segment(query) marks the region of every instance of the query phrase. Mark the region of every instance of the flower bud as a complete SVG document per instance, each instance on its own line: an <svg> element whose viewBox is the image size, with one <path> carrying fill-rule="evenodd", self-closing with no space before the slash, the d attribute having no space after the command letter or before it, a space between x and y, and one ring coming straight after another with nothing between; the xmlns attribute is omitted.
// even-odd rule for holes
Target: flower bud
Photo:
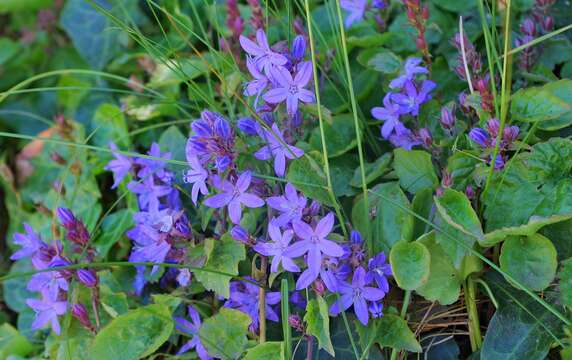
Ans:
<svg viewBox="0 0 572 360"><path fill-rule="evenodd" d="M89 269L79 269L77 272L77 276L79 281L86 286L90 288L97 286L98 282L97 274L93 270Z"/></svg>
<svg viewBox="0 0 572 360"><path fill-rule="evenodd" d="M90 330L94 329L89 319L89 315L86 308L83 304L79 304L74 304L72 307L72 314L82 325L83 326Z"/></svg>
<svg viewBox="0 0 572 360"><path fill-rule="evenodd" d="M450 108L446 107L443 107L441 111L441 115L440 122L443 128L447 130L454 128L455 124L455 118L453 113Z"/></svg>
<svg viewBox="0 0 572 360"><path fill-rule="evenodd" d="M291 55L294 60L299 61L304 57L306 46L306 42L303 36L299 35L298 34L293 41L292 46Z"/></svg>
<svg viewBox="0 0 572 360"><path fill-rule="evenodd" d="M476 143L482 147L485 148L489 146L490 139L488 133L484 130L480 128L473 128L469 133L469 137L472 141Z"/></svg>
<svg viewBox="0 0 572 360"><path fill-rule="evenodd" d="M232 135L232 131L230 127L230 126L226 120L218 116L214 123L215 129L217 135L224 139L229 139Z"/></svg>
<svg viewBox="0 0 572 360"><path fill-rule="evenodd" d="M250 239L250 236L246 230L240 226L237 225L232 227L231 231L231 235L234 239L244 243L249 243Z"/></svg>
<svg viewBox="0 0 572 360"><path fill-rule="evenodd" d="M554 22L553 18L554 17L548 16L544 18L541 23L542 29L545 32L549 32L553 30L554 28Z"/></svg>
<svg viewBox="0 0 572 360"><path fill-rule="evenodd" d="M258 123L254 120L251 118L244 117L246 118L240 118L237 123L237 127L245 134L247 135L254 136L258 134L257 128L259 127Z"/></svg>
<svg viewBox="0 0 572 360"><path fill-rule="evenodd" d="M362 236L361 236L360 232L356 230L352 230L350 236L350 242L354 245L361 245L363 242Z"/></svg>
<svg viewBox="0 0 572 360"><path fill-rule="evenodd" d="M531 36L535 36L536 34L536 28L534 23L532 19L528 18L527 18L520 24L520 29L523 34Z"/></svg>
<svg viewBox="0 0 572 360"><path fill-rule="evenodd" d="M385 2L386 1L380 0L373 0L372 3L372 7L380 10L386 8L387 6Z"/></svg>
<svg viewBox="0 0 572 360"><path fill-rule="evenodd" d="M509 144L516 140L519 134L519 127L517 126L512 126L505 128L503 131L503 140L507 143Z"/></svg>
<svg viewBox="0 0 572 360"><path fill-rule="evenodd" d="M487 130L491 137L495 138L497 137L500 125L499 121L495 118L493 118L487 121Z"/></svg>
<svg viewBox="0 0 572 360"><path fill-rule="evenodd" d="M76 221L76 220L73 214L69 209L61 207L59 207L56 212L62 226L67 229L71 229L75 227Z"/></svg>
<svg viewBox="0 0 572 360"><path fill-rule="evenodd" d="M319 279L319 278L315 280L313 284L314 291L315 291L317 295L323 296L324 295L326 291L326 287L324 283L321 279Z"/></svg>
<svg viewBox="0 0 572 360"><path fill-rule="evenodd" d="M295 314L290 314L288 318L288 323L291 327L297 331L301 332L305 331L304 330L303 322L299 315Z"/></svg>
<svg viewBox="0 0 572 360"><path fill-rule="evenodd" d="M465 190L465 194L469 200L471 200L475 198L475 192L472 186L470 185L468 185Z"/></svg>
<svg viewBox="0 0 572 360"><path fill-rule="evenodd" d="M427 128L422 128L418 131L418 135L425 147L431 147L432 145L432 138L431 134Z"/></svg>

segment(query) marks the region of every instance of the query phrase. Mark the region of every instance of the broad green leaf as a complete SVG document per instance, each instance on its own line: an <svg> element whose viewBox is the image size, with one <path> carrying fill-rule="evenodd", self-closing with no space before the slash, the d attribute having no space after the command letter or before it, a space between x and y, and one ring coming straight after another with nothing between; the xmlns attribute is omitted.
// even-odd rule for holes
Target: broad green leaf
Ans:
<svg viewBox="0 0 572 360"><path fill-rule="evenodd" d="M208 73L208 64L204 61L209 61L207 60L198 58L198 56L192 56L189 58L181 58L159 63L152 74L148 86L152 88L167 88L172 86L176 86L184 82L185 80L190 81L204 74ZM207 59L211 57L207 52Z"/></svg>
<svg viewBox="0 0 572 360"><path fill-rule="evenodd" d="M562 261L568 258L572 257L572 241L569 240L572 239L572 220L567 220L545 226L539 232L543 235L552 241L557 251L558 260Z"/></svg>
<svg viewBox="0 0 572 360"><path fill-rule="evenodd" d="M422 150L411 150L409 151L402 148L394 149L394 167L398 177L401 186L404 190L414 194L417 192L426 188L436 188L439 184L431 158L430 154Z"/></svg>
<svg viewBox="0 0 572 360"><path fill-rule="evenodd" d="M412 204L412 211L423 219L430 220L434 202L433 199L433 189L427 188L416 193L413 199ZM430 230L431 228L430 226L416 217L414 217L414 231L413 238L418 238Z"/></svg>
<svg viewBox="0 0 572 360"><path fill-rule="evenodd" d="M400 71L402 66L402 62L401 58L388 49L380 48L368 48L360 53L357 60L363 65L371 69L387 74L394 74Z"/></svg>
<svg viewBox="0 0 572 360"><path fill-rule="evenodd" d="M0 37L0 65L4 64L6 62L15 55L17 54L20 49L20 44L6 37L2 37L1 39Z"/></svg>
<svg viewBox="0 0 572 360"><path fill-rule="evenodd" d="M27 282L21 278L13 278L3 282L3 300L10 309L16 312L21 312L28 308L26 304L26 299L30 298L34 298L37 296L32 292L27 289ZM23 259L15 262L10 269L9 274L19 273L32 271L34 270L29 259Z"/></svg>
<svg viewBox="0 0 572 360"><path fill-rule="evenodd" d="M430 263L430 273L427 282L416 290L417 293L430 301L437 301L443 305L453 304L458 299L460 292L460 287L461 279L450 258L436 241L434 232L430 232L417 240L424 245L429 250L431 262Z"/></svg>
<svg viewBox="0 0 572 360"><path fill-rule="evenodd" d="M93 125L97 130L93 137L93 141L97 146L108 147L109 143L113 142L121 149L129 148L130 144L127 124L123 113L121 109L115 105L107 103L104 103L97 108L92 121Z"/></svg>
<svg viewBox="0 0 572 360"><path fill-rule="evenodd" d="M72 115L77 109L80 104L88 94L91 86L91 82L79 76L71 74L63 74L58 81L57 86L61 88L57 90L57 104L65 110L66 114ZM74 88L72 89L63 89L65 88Z"/></svg>
<svg viewBox="0 0 572 360"><path fill-rule="evenodd" d="M562 303L568 307L572 309L572 257L562 263L560 270L558 274L559 280L559 285Z"/></svg>
<svg viewBox="0 0 572 360"><path fill-rule="evenodd" d="M572 80L566 79L562 79L564 80L554 81L549 83L544 86L544 89L549 92L553 95L568 103L568 104L572 104ZM572 110L555 119L545 121L539 124L539 129L548 131L552 131L557 130L563 128L572 124Z"/></svg>
<svg viewBox="0 0 572 360"><path fill-rule="evenodd" d="M272 341L259 344L252 348L248 349L243 359L244 360L279 360L283 359L283 342Z"/></svg>
<svg viewBox="0 0 572 360"><path fill-rule="evenodd" d="M450 257L454 265L458 270L465 255L467 255L477 239L483 239L483 234L480 222L478 217L465 194L455 190L448 188L444 190L442 195L434 198L439 215L439 222L444 233L440 232L436 232L436 239L443 249ZM461 245L461 241L465 246Z"/></svg>
<svg viewBox="0 0 572 360"><path fill-rule="evenodd" d="M358 334L359 332L362 344L367 344L371 342L379 344L382 348L385 347L400 350L406 350L410 352L421 352L422 349L405 320L394 314L384 314L384 316L378 319L374 319L367 327L357 324Z"/></svg>
<svg viewBox="0 0 572 360"><path fill-rule="evenodd" d="M36 10L53 6L53 0L4 0L0 2L0 13L5 12L14 12Z"/></svg>
<svg viewBox="0 0 572 360"><path fill-rule="evenodd" d="M409 213L393 204L396 203L408 209L412 208L409 201L396 182L379 184L371 189L373 195L369 197L369 208L368 210L369 218L364 218L364 203L362 198L356 202L352 210L352 221L354 225L362 234L366 239L370 237L374 239L374 254L382 251L389 252L392 246L400 240L408 241L412 240L413 228L413 216ZM387 201L383 198L391 199L394 203ZM369 228L370 234L365 230Z"/></svg>
<svg viewBox="0 0 572 360"><path fill-rule="evenodd" d="M392 158L391 153L386 153L377 159L372 163L364 163L366 185L371 183L390 170L390 166ZM353 176L350 182L350 185L356 187L361 188L362 184L361 168L357 167L354 171Z"/></svg>
<svg viewBox="0 0 572 360"><path fill-rule="evenodd" d="M119 359L126 360L143 358L155 352L170 336L174 328L174 324L171 313L168 307L164 305L152 304L128 312L114 319L97 334L89 350L89 353L92 359Z"/></svg>
<svg viewBox="0 0 572 360"><path fill-rule="evenodd" d="M124 233L133 226L133 212L129 209L121 209L108 215L103 219L101 227L101 234L95 239L94 244L99 256L106 258L110 249L124 237Z"/></svg>
<svg viewBox="0 0 572 360"><path fill-rule="evenodd" d="M508 237L503 244L500 256L500 265L501 269L524 285L533 290L538 291L544 290L551 282L554 278L557 266L556 250L550 240L540 234L537 234L526 237Z"/></svg>
<svg viewBox="0 0 572 360"><path fill-rule="evenodd" d="M331 122L324 121L324 135L329 158L332 158L341 155L354 148L357 143L353 115L349 114L343 114L332 117ZM315 127L309 141L313 148L313 149L318 151L322 150L322 141L320 129L319 127Z"/></svg>
<svg viewBox="0 0 572 360"><path fill-rule="evenodd" d="M572 104L566 102L543 87L530 87L518 91L511 96L511 114L513 119L526 122L539 122L558 118L572 110Z"/></svg>
<svg viewBox="0 0 572 360"><path fill-rule="evenodd" d="M238 265L240 261L245 259L246 255L244 245L233 239L229 234L225 234L218 240L209 238L205 240L205 253L207 260L203 268L210 270L238 275ZM229 298L229 283L231 279L229 276L203 271L198 271L193 274L207 289L215 292L219 295L225 298Z"/></svg>
<svg viewBox="0 0 572 360"><path fill-rule="evenodd" d="M352 196L359 192L359 190L351 186L349 181L353 178L355 164L359 162L357 157L353 153L348 153L330 160L330 171L332 182L333 191L336 197L347 196Z"/></svg>
<svg viewBox="0 0 572 360"><path fill-rule="evenodd" d="M404 242L400 241L392 247L390 255L390 261L394 277L399 287L406 290L414 290L425 283L428 280L430 268L430 254L426 247L420 242Z"/></svg>
<svg viewBox="0 0 572 360"><path fill-rule="evenodd" d="M32 344L11 325L9 323L5 323L0 326L0 359L5 359L12 355L24 357L30 353L34 348L33 344Z"/></svg>
<svg viewBox="0 0 572 360"><path fill-rule="evenodd" d="M250 316L238 310L227 308L221 308L220 312L204 321L199 331L199 336L203 345L211 356L225 359L238 359L243 352L247 344L248 327L251 322Z"/></svg>
<svg viewBox="0 0 572 360"><path fill-rule="evenodd" d="M335 356L334 349L330 337L328 306L324 299L318 295L316 298L309 301L306 307L306 313L304 316L304 320L307 324L307 333L315 337L318 341L319 348L326 350L330 355Z"/></svg>
<svg viewBox="0 0 572 360"><path fill-rule="evenodd" d="M126 294L122 292L113 292L110 287L104 284L100 284L100 304L111 318L115 318L119 316L128 312L129 308Z"/></svg>
<svg viewBox="0 0 572 360"><path fill-rule="evenodd" d="M476 3L471 1L460 1L438 0L434 0L433 3L442 8L449 11L457 13L465 13L472 10L476 7Z"/></svg>
<svg viewBox="0 0 572 360"><path fill-rule="evenodd" d="M308 197L329 206L333 205L332 200L327 190L327 184L326 177L323 171L322 165L313 158L321 158L321 154L317 152L312 152L302 157L291 162L288 167L286 179L293 184Z"/></svg>
<svg viewBox="0 0 572 360"><path fill-rule="evenodd" d="M171 159L175 160L184 161L186 160L185 151L187 139L181 132L178 127L172 125L166 130L162 133L159 139L158 143L160 146L162 152L171 152ZM182 169L180 165L168 164L168 167L179 174Z"/></svg>
<svg viewBox="0 0 572 360"><path fill-rule="evenodd" d="M57 348L52 348L51 359L58 360L67 360L71 359L78 360L87 360L91 359L89 350L94 338L93 334L82 326L77 320L71 321L71 326L67 329L67 333L63 333L63 341L57 343ZM46 344L46 348L48 348L48 344Z"/></svg>
<svg viewBox="0 0 572 360"><path fill-rule="evenodd" d="M512 287L504 281L500 274L490 272L484 277L499 303L499 307L492 318L488 325L481 351L481 360L488 360L506 359L515 360L524 359L531 360L544 360L554 340L552 335L559 336L563 325L554 315L525 293ZM550 295L544 298L554 305Z"/></svg>

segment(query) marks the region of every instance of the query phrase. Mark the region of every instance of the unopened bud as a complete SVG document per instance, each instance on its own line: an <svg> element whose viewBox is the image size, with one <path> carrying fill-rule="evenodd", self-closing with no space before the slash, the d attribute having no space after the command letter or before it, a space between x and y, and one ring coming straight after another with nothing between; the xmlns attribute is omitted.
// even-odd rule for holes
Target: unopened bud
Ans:
<svg viewBox="0 0 572 360"><path fill-rule="evenodd" d="M97 286L98 282L97 274L93 270L87 269L79 269L77 272L77 276L79 281L86 286L90 288Z"/></svg>
<svg viewBox="0 0 572 360"><path fill-rule="evenodd" d="M72 314L82 325L83 326L90 330L94 329L89 319L89 315L85 306L81 304L74 304L72 307Z"/></svg>

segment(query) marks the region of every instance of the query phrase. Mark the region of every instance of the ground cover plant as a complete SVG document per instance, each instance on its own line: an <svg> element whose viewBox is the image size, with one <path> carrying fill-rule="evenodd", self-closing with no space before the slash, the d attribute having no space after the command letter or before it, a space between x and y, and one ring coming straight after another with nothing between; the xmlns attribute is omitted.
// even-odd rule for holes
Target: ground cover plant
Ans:
<svg viewBox="0 0 572 360"><path fill-rule="evenodd" d="M541 359L572 359L572 46L572 4L562 0L287 0L22 0L0 2L0 234L1 240L0 359Z"/></svg>

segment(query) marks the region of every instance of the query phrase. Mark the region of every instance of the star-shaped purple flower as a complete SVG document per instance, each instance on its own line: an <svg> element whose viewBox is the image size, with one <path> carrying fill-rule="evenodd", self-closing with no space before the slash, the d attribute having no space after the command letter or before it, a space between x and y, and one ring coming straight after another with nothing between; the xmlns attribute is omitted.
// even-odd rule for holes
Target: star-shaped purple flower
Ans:
<svg viewBox="0 0 572 360"><path fill-rule="evenodd" d="M286 101L287 112L292 118L298 110L298 102L310 103L315 101L315 96L313 92L304 88L308 83L312 75L312 65L310 61L300 63L297 67L297 72L293 79L289 71L281 65L271 70L272 78L276 83L276 87L268 91L263 97L266 102L273 104L277 104Z"/></svg>
<svg viewBox="0 0 572 360"><path fill-rule="evenodd" d="M435 82L428 80L423 81L419 90L417 88L413 81L405 81L404 93L394 94L392 95L391 100L400 106L400 110L404 115L409 113L414 116L418 115L420 106L427 101L431 99L430 93L436 86Z"/></svg>
<svg viewBox="0 0 572 360"><path fill-rule="evenodd" d="M267 205L281 213L276 219L275 222L278 226L283 227L290 223L301 220L303 213L303 211L307 203L306 197L301 194L299 196L293 184L287 183L285 187L284 195L270 197L266 199Z"/></svg>
<svg viewBox="0 0 572 360"><path fill-rule="evenodd" d="M132 192L138 195L138 199L139 205L141 209L146 209L158 206L159 198L168 195L172 190L171 186L163 185L155 185L155 181L153 176L148 176L139 181L131 181L128 185L128 189Z"/></svg>
<svg viewBox="0 0 572 360"><path fill-rule="evenodd" d="M400 124L399 118L401 114L400 106L397 104L392 102L392 93L387 93L383 100L383 107L376 107L372 108L371 113L374 118L385 122L381 128L381 134L384 139L388 139L394 130Z"/></svg>
<svg viewBox="0 0 572 360"><path fill-rule="evenodd" d="M108 171L112 171L114 179L114 182L111 188L117 188L122 181L131 169L133 164L132 160L128 157L116 152L118 148L112 141L109 146L113 152L115 159L110 161L105 167L104 169Z"/></svg>
<svg viewBox="0 0 572 360"><path fill-rule="evenodd" d="M229 217L234 224L240 224L242 213L242 204L250 208L256 208L264 206L265 202L256 195L246 192L250 186L251 178L251 171L245 171L240 175L235 184L225 180L218 179L215 183L215 187L216 187L223 192L207 198L204 202L205 205L212 208L220 208L228 205Z"/></svg>
<svg viewBox="0 0 572 360"><path fill-rule="evenodd" d="M258 69L263 69L265 74L270 77L270 72L273 67L286 65L288 61L287 57L271 50L264 30L258 29L256 33L256 43L246 37L241 35L239 39L241 46L246 52L254 57L254 61Z"/></svg>
<svg viewBox="0 0 572 360"><path fill-rule="evenodd" d="M409 58L406 62L403 70L399 76L390 82L389 87L393 89L400 89L404 86L406 82L414 80L416 74L427 74L428 72L427 68L418 65L423 61L421 59L412 57L414 58Z"/></svg>
<svg viewBox="0 0 572 360"><path fill-rule="evenodd" d="M261 93L267 86L269 82L265 74L261 73L258 69L253 59L247 56L247 62L246 60L247 68L254 79L246 83L244 91L244 96L251 96L255 95L258 97Z"/></svg>
<svg viewBox="0 0 572 360"><path fill-rule="evenodd" d="M36 314L35 320L33 322L31 327L33 330L37 330L43 327L47 324L51 324L52 330L59 336L61 332L60 323L59 324L58 316L65 314L67 307L67 301L53 301L47 296L43 296L42 300L36 299L27 299L26 303Z"/></svg>
<svg viewBox="0 0 572 360"><path fill-rule="evenodd" d="M319 274L321 267L323 254L333 257L341 257L344 253L343 248L336 243L326 238L333 228L334 222L334 217L333 213L329 213L319 221L315 228L302 221L297 221L293 223L293 228L296 234L301 240L293 244L285 251L284 256L295 258L308 253L307 260L309 270L315 274Z"/></svg>
<svg viewBox="0 0 572 360"><path fill-rule="evenodd" d="M69 285L68 281L57 271L51 271L47 272L40 272L33 275L28 283L27 290L41 292L52 301L57 301L60 290L64 292L68 291ZM53 265L63 266L68 265L70 263L57 256L50 263L49 267L57 267Z"/></svg>
<svg viewBox="0 0 572 360"><path fill-rule="evenodd" d="M344 24L346 28L350 28L353 23L358 22L363 20L367 6L368 0L341 0L340 3L341 8L347 11L348 13L346 16Z"/></svg>
<svg viewBox="0 0 572 360"><path fill-rule="evenodd" d="M382 290L372 287L365 286L366 284L365 278L366 274L365 270L361 266L355 269L351 284L344 282L339 285L341 295L339 299L331 306L330 311L331 315L336 315L353 305L355 313L358 319L363 325L367 325L369 317L367 302L365 301L379 301L386 295Z"/></svg>
<svg viewBox="0 0 572 360"><path fill-rule="evenodd" d="M415 136L412 131L407 128L401 123L398 123L395 129L395 134L393 134L389 137L389 141L396 147L401 147L407 150L411 150L414 146L419 145L423 142Z"/></svg>
<svg viewBox="0 0 572 360"><path fill-rule="evenodd" d="M389 292L389 284L387 280L387 276L392 276L392 272L391 265L387 263L387 260L384 252L380 252L379 254L369 260L368 266L369 270L366 275L365 279L368 284L372 283L374 280L378 287L378 288L385 292L385 293Z"/></svg>
<svg viewBox="0 0 572 360"><path fill-rule="evenodd" d="M282 233L273 218L268 225L268 233L272 241L270 242L259 242L254 246L254 250L265 256L272 256L271 271L274 273L278 271L278 267L281 262L284 269L290 272L297 272L301 271L291 258L284 256L284 252L289 245L292 239L294 234L292 230L287 230Z"/></svg>
<svg viewBox="0 0 572 360"><path fill-rule="evenodd" d="M276 176L283 177L285 173L286 163L286 159L293 159L301 157L304 153L304 151L294 146L286 144L282 132L275 123L271 126L272 132L263 128L263 140L267 141L268 144L259 149L254 155L258 160L268 160L274 156L274 169Z"/></svg>
<svg viewBox="0 0 572 360"><path fill-rule="evenodd" d="M172 179L172 173L165 169L167 163L162 160L153 159L145 158L138 158L134 161L138 164L142 166L136 175L140 178L152 177L150 175L155 175L162 181L166 183L170 183ZM161 153L160 147L157 143L153 143L150 149L147 154L152 157L167 160L171 159L171 152Z"/></svg>
<svg viewBox="0 0 572 360"><path fill-rule="evenodd" d="M176 329L186 334L191 336L191 339L182 346L177 353L178 356L194 348L196 350L197 354L201 360L209 360L214 358L209 356L200 339L199 332L202 323L198 312L190 304L187 309L191 321L181 317L174 317Z"/></svg>
<svg viewBox="0 0 572 360"><path fill-rule="evenodd" d="M208 195L208 189L206 183L208 176L208 172L202 165L197 156L193 155L187 151L187 161L191 169L184 173L183 182L193 184L191 194L191 199L196 206L199 192L203 195ZM187 149L189 149L189 145L187 143Z"/></svg>
<svg viewBox="0 0 572 360"><path fill-rule="evenodd" d="M13 235L13 243L22 247L19 250L13 253L10 258L12 260L18 260L27 257L33 256L41 249L48 246L40 238L38 234L34 232L33 228L28 224L24 222L24 228L27 234L17 233Z"/></svg>

